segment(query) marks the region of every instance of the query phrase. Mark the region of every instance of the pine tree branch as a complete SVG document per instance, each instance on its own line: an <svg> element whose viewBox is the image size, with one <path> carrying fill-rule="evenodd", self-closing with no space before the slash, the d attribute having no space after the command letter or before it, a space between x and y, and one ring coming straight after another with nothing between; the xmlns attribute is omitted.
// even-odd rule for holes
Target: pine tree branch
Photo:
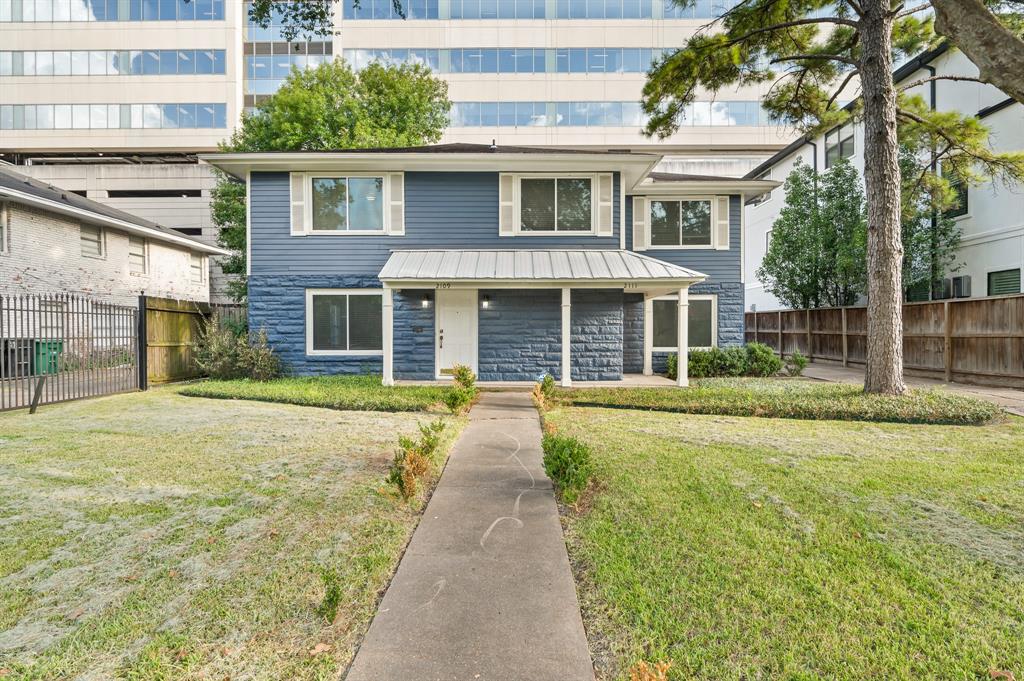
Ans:
<svg viewBox="0 0 1024 681"><path fill-rule="evenodd" d="M942 80L965 82L974 82L983 84L986 82L976 77L949 75L936 75L917 80L897 88L901 92L914 87L930 82Z"/></svg>
<svg viewBox="0 0 1024 681"><path fill-rule="evenodd" d="M927 10L931 8L931 3L923 3L909 9L901 9L895 18L903 18L919 12Z"/></svg>
<svg viewBox="0 0 1024 681"><path fill-rule="evenodd" d="M849 73L838 88L837 88L829 99L826 105L826 110L830 108L836 101L839 96L853 78L855 76L859 74L859 71L855 69Z"/></svg>
<svg viewBox="0 0 1024 681"><path fill-rule="evenodd" d="M799 54L776 58L770 61L771 64L780 63L789 61L814 60L829 60L836 61L847 64L855 68L859 68L859 63L851 58L845 57L839 55L819 54Z"/></svg>

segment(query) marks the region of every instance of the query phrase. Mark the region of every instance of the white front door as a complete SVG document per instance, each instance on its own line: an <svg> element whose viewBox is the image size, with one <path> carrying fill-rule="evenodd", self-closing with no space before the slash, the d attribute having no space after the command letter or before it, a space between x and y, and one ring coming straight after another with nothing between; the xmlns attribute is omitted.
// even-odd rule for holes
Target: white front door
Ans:
<svg viewBox="0 0 1024 681"><path fill-rule="evenodd" d="M436 356L437 378L451 376L452 368L457 364L463 364L472 368L475 373L477 368L477 290L438 290L436 294Z"/></svg>

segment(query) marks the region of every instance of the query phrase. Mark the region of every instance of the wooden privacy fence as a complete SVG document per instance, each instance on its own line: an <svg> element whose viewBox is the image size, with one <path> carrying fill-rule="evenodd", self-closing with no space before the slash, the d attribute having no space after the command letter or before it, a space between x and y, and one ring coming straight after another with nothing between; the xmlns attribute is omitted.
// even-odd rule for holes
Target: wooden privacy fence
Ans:
<svg viewBox="0 0 1024 681"><path fill-rule="evenodd" d="M907 372L959 382L1024 387L1024 295L909 303L903 306L904 342L904 367ZM812 361L840 363L844 366L866 364L867 311L865 307L831 308L746 312L745 341L765 343L783 357L798 350Z"/></svg>
<svg viewBox="0 0 1024 681"><path fill-rule="evenodd" d="M144 360L148 383L159 384L195 378L202 375L195 362L194 350L200 334L201 324L213 313L224 323L243 323L246 317L244 305L212 305L205 303L144 296L140 296L140 309L145 309L144 334L146 345Z"/></svg>

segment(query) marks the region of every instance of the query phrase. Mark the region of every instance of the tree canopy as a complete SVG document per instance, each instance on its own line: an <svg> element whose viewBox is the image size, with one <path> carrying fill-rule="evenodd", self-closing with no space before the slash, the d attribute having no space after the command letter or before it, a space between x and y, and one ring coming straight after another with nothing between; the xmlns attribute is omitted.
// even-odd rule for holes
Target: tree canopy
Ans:
<svg viewBox="0 0 1024 681"><path fill-rule="evenodd" d="M432 75L428 68L418 65L384 66L376 62L357 72L340 58L306 70L294 69L276 93L264 100L253 113L244 115L242 123L220 147L225 152L298 151L414 146L437 142L443 133L451 105L447 95L447 84ZM221 263L224 273L233 275L229 291L235 299L244 299L246 266L245 185L221 174L211 196L212 220L219 230L218 242L233 253Z"/></svg>

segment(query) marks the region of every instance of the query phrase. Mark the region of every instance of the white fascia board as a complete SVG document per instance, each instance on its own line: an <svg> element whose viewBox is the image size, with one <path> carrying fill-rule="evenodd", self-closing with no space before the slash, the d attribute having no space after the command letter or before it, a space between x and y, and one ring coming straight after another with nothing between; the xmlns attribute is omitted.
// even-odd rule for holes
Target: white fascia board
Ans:
<svg viewBox="0 0 1024 681"><path fill-rule="evenodd" d="M85 222L118 229L133 234L185 247L193 251L214 255L230 255L229 251L218 247L207 245L184 236L179 236L162 231L72 206L5 187L0 189L0 196L5 196L16 202L36 206L49 211L76 218Z"/></svg>
<svg viewBox="0 0 1024 681"><path fill-rule="evenodd" d="M662 159L661 154L569 153L415 153L360 153L296 152L283 153L203 154L198 159L240 179L245 179L247 173L254 171L309 172L463 171L518 172L621 172L628 188L639 184Z"/></svg>
<svg viewBox="0 0 1024 681"><path fill-rule="evenodd" d="M644 183L638 186L632 194L641 196L700 195L746 194L752 196L770 191L782 185L780 181L768 180L747 180L738 178L734 181L679 181Z"/></svg>

